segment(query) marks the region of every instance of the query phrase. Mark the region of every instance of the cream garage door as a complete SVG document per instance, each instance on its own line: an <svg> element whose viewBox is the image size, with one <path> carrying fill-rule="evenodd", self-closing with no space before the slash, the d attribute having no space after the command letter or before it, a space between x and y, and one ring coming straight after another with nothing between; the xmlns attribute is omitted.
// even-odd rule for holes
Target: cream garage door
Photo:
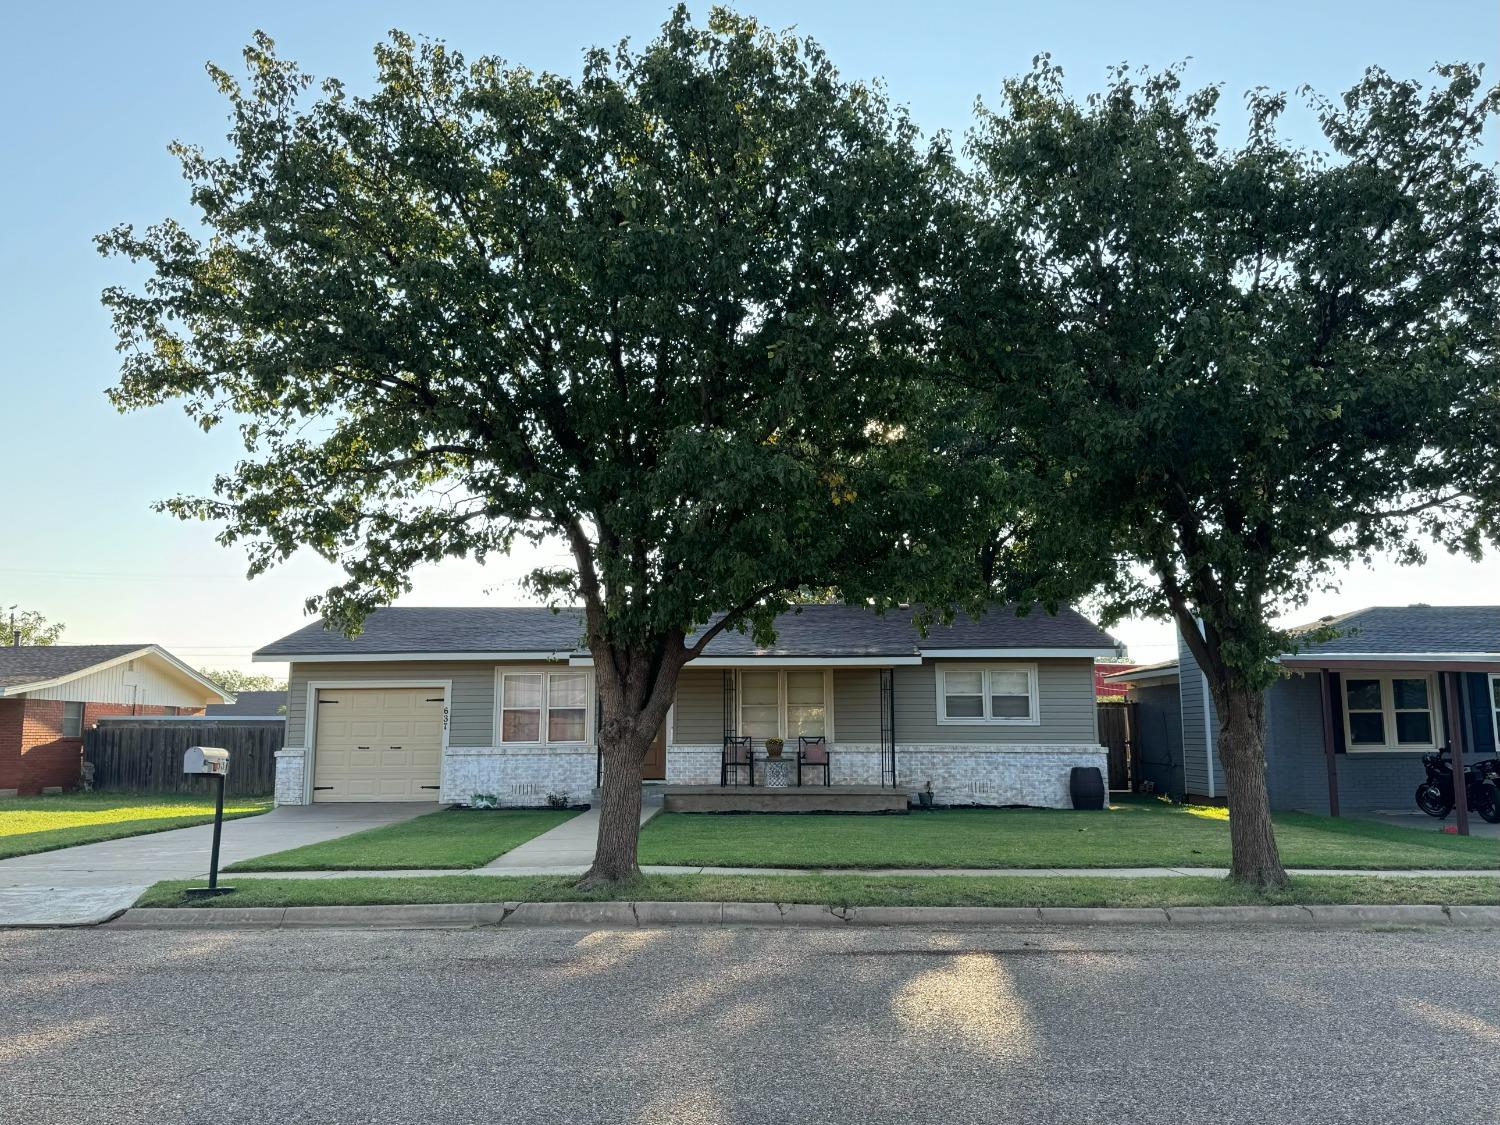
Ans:
<svg viewBox="0 0 1500 1125"><path fill-rule="evenodd" d="M442 725L445 702L442 688L348 689L320 689L316 703L317 721L314 749L314 802L391 801L437 801L441 767Z"/></svg>

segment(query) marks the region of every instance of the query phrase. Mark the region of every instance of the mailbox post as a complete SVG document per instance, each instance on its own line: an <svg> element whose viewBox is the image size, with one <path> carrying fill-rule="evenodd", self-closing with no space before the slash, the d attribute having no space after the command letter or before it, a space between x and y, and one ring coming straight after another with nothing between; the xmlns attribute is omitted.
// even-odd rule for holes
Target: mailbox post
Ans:
<svg viewBox="0 0 1500 1125"><path fill-rule="evenodd" d="M229 762L229 753L226 749L207 747L189 747L184 754L184 774L212 777L215 789L215 812L210 863L209 885L205 888L190 888L185 892L191 896L215 896L230 893L235 888L218 885L218 869L223 813L224 784Z"/></svg>

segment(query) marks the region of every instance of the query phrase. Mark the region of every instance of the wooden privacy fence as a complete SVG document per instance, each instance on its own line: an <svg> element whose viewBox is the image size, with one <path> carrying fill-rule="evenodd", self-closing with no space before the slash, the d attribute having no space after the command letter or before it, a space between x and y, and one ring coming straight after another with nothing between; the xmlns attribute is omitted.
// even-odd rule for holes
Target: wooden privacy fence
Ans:
<svg viewBox="0 0 1500 1125"><path fill-rule="evenodd" d="M1131 791L1134 787L1137 770L1133 757L1137 749L1134 738L1136 704L1127 702L1097 704L1099 741L1108 751L1108 788L1114 791Z"/></svg>
<svg viewBox="0 0 1500 1125"><path fill-rule="evenodd" d="M275 792L275 752L284 746L285 719L254 720L105 718L85 733L83 759L94 767L92 786L97 790L115 790L144 793L204 793L203 779L182 774L183 751L196 745L222 747L230 752L230 766L225 788L227 796L260 796Z"/></svg>

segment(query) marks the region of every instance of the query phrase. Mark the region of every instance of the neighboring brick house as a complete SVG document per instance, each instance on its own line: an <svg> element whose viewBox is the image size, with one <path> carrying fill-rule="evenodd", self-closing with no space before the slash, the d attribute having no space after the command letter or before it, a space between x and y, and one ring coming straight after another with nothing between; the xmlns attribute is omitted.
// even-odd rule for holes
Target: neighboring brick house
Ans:
<svg viewBox="0 0 1500 1125"><path fill-rule="evenodd" d="M979 621L962 618L920 634L909 612L814 604L778 618L775 645L762 649L737 631L720 632L681 673L674 704L642 767L643 782L666 786L718 786L740 753L751 759L743 780L771 788L796 779L768 774L767 743L783 739L790 755L808 738L823 743L830 767L816 782L932 793L939 804L1071 806L1070 778L1073 767L1108 768L1098 733L1094 662L1118 654L1116 641L1071 609L1018 616L1013 607L996 606ZM277 755L277 802L400 800L469 803L479 796L514 805L539 804L549 793L587 799L597 780L593 659L581 646L582 611L486 607L379 609L354 639L315 623L256 652L255 660L290 663L286 747Z"/></svg>
<svg viewBox="0 0 1500 1125"><path fill-rule="evenodd" d="M84 732L106 715L200 715L209 703L231 702L235 697L157 645L100 645L9 646L0 649L0 796L33 795L51 787L70 788L78 783Z"/></svg>
<svg viewBox="0 0 1500 1125"><path fill-rule="evenodd" d="M1134 669L1137 665L1129 663L1099 661L1094 664L1095 694L1099 700L1125 700L1129 694L1130 685L1111 678Z"/></svg>

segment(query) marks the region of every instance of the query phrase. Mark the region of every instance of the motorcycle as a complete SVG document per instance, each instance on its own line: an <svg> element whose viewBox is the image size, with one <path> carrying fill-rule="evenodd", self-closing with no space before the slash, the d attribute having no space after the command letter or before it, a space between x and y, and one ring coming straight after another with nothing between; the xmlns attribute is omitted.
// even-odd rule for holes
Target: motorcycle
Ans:
<svg viewBox="0 0 1500 1125"><path fill-rule="evenodd" d="M1424 812L1437 819L1445 819L1453 809L1455 797L1452 766L1443 753L1430 753L1422 756L1428 778L1417 787L1415 798L1417 806ZM1500 759L1487 759L1466 764L1464 770L1468 808L1490 823L1500 823Z"/></svg>

